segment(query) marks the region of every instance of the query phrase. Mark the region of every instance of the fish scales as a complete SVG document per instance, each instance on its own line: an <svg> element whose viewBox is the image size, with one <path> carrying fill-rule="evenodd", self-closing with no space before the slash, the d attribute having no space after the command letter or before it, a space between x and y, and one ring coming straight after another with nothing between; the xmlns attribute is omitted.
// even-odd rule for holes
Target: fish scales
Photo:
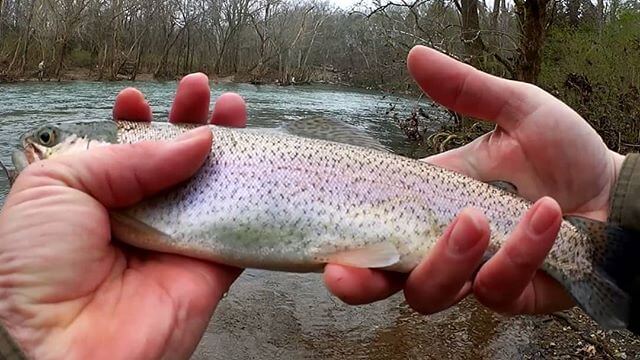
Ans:
<svg viewBox="0 0 640 360"><path fill-rule="evenodd" d="M243 130L212 126L214 139L210 155L203 167L188 184L177 189L168 196L157 197L131 209L128 214L170 236L189 252L196 250L195 255L230 263L229 259L241 262L229 265L269 268L273 265L280 270L307 271L309 265L320 270L328 258L315 254L331 254L331 249L346 250L377 242L391 242L399 250L400 262L386 268L405 272L415 267L458 213L466 207L474 207L484 211L491 225L491 245L495 250L502 245L531 204L526 200L481 182L420 161L370 149L312 139L294 137L283 134L270 134L248 129ZM154 126L142 123L119 123L118 138L121 143L174 138L190 127ZM560 237L576 239L571 241L557 241L549 257L549 270L568 264L562 259L573 259L579 251L588 252L579 244L590 241L568 222L563 222ZM278 253L277 263L259 259L253 251L264 252L265 260ZM307 252L304 266L294 259ZM253 246L252 250L234 245ZM591 271L588 265L582 271Z"/></svg>
<svg viewBox="0 0 640 360"><path fill-rule="evenodd" d="M113 234L116 239L143 248L200 258L234 266L297 272L321 271L327 263L409 272L420 262L459 213L467 207L477 208L487 216L492 231L486 259L503 245L532 204L517 195L449 170L384 151L384 146L362 133L350 137L350 127L313 119L289 126L289 134L261 129L234 129L210 126L213 136L211 152L198 172L188 181L126 209L111 212ZM633 282L640 274L635 255L640 253L639 235L611 224L575 217L567 217L562 221L557 238L541 269L559 282L583 310L605 328L640 328L640 324L631 310L633 299ZM32 162L108 144L173 139L196 126L153 123L86 121L44 125L22 136L22 149L13 153L14 166L20 170ZM309 133L307 125L326 130L331 137L312 132L314 138L292 135ZM527 262L525 252L515 261ZM362 146L344 144L348 139Z"/></svg>

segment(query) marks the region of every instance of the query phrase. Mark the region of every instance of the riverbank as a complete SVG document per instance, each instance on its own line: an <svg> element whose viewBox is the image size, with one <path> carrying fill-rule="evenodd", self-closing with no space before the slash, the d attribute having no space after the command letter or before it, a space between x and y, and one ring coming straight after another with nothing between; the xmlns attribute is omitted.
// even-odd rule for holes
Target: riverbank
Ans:
<svg viewBox="0 0 640 360"><path fill-rule="evenodd" d="M21 76L5 74L0 73L0 83L10 83L33 82L47 82L90 81L101 81L105 82L124 81L132 81L128 76L119 76L114 79L100 79L97 73L88 69L79 67L68 70L61 74L60 79L50 74L46 74L41 81L37 76L37 73L30 73L26 76ZM136 75L135 81L161 81L154 78L153 73L141 73Z"/></svg>
<svg viewBox="0 0 640 360"><path fill-rule="evenodd" d="M298 77L291 75L284 81L274 74L266 73L259 76L252 74L239 73L219 76L208 74L210 80L215 84L242 84L288 86L317 85L329 85L357 89L375 91L404 96L420 96L420 90L410 82L402 86L398 84L374 85L345 80L351 76L326 69L320 69L310 74L306 74L302 80ZM51 82L90 81L98 81L108 83L121 81L152 82L179 81L184 75L171 76L159 78L150 72L137 73L133 80L131 75L118 75L113 79L107 78L90 69L81 67L74 67L63 72L59 78L46 73L42 80L38 79L37 72L31 72L26 75L21 76L3 73L0 68L0 83Z"/></svg>

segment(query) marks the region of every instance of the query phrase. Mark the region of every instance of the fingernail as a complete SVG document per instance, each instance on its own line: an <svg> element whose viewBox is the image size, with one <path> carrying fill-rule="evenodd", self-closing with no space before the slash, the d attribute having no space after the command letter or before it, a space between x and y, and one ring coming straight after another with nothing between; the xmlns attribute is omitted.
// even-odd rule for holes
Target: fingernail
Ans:
<svg viewBox="0 0 640 360"><path fill-rule="evenodd" d="M205 81L208 82L209 80L207 75L201 72L197 72L195 73L191 73L187 75L186 75L180 80L182 81L186 79L195 79L202 78L204 82Z"/></svg>
<svg viewBox="0 0 640 360"><path fill-rule="evenodd" d="M529 223L529 228L531 232L535 235L541 235L545 233L552 226L556 219L557 215L555 212L548 208L548 200L544 198L537 202L533 210L533 214Z"/></svg>
<svg viewBox="0 0 640 360"><path fill-rule="evenodd" d="M211 131L208 126L200 126L196 128L188 131L189 132L184 133L176 138L175 138L174 142L183 142L188 141L201 136L205 136L207 132Z"/></svg>
<svg viewBox="0 0 640 360"><path fill-rule="evenodd" d="M449 236L449 250L455 255L464 255L472 249L478 241L481 236L482 231L480 225L477 221L478 215L473 212L470 208L462 211L453 225L453 228Z"/></svg>

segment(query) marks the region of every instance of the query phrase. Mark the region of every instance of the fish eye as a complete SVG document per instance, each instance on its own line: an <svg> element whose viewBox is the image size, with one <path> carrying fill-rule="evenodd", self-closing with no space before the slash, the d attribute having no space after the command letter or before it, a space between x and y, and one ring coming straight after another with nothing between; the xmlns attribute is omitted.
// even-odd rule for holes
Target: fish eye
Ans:
<svg viewBox="0 0 640 360"><path fill-rule="evenodd" d="M46 128L39 130L37 134L37 140L42 144L40 145L49 146L53 145L56 139L56 134L54 129L50 128Z"/></svg>

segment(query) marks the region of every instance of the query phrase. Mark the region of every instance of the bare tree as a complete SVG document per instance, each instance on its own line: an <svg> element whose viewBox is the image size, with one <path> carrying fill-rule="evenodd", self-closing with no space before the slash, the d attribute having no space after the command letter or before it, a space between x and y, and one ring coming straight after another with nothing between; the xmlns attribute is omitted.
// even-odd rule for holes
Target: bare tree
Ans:
<svg viewBox="0 0 640 360"><path fill-rule="evenodd" d="M488 4L483 0L372 0L372 7L363 5L352 11L345 11L318 0L158 0L0 0L0 73L22 76L44 59L58 79L63 75L65 66L88 68L97 79L137 78L142 72L160 78L172 78L197 70L216 76L236 75L251 81L278 81L282 84L289 84L292 78L303 82L315 78L373 86L406 82L405 52L417 44L425 44L493 73L536 83L540 71L541 53L552 20L565 24L577 23L583 25L593 22L602 30L608 22L615 20L621 9L632 9L637 0L600 0L594 4L587 0L517 0L513 3L501 0Z"/></svg>
<svg viewBox="0 0 640 360"><path fill-rule="evenodd" d="M548 7L551 0L515 0L516 8L516 13L520 22L521 30L521 34L520 51L517 60L517 67L516 78L519 80L536 83L540 73L542 60L541 53L546 36L548 16Z"/></svg>

